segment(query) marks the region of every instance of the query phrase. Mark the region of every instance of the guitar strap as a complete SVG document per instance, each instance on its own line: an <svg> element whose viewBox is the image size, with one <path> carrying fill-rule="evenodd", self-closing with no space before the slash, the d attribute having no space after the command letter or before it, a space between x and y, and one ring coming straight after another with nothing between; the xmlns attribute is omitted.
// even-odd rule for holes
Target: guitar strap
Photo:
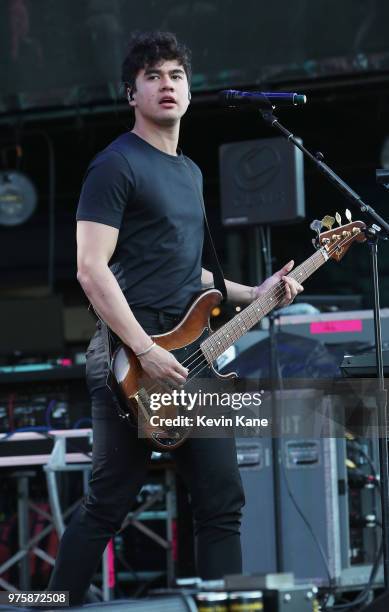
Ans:
<svg viewBox="0 0 389 612"><path fill-rule="evenodd" d="M193 169L185 160L185 164L189 170L194 185L200 201L204 216L205 232L205 237L208 244L211 257L210 265L214 280L214 285L222 294L224 303L227 299L227 291L223 274L210 231L206 214L203 195L195 176Z"/></svg>
<svg viewBox="0 0 389 612"><path fill-rule="evenodd" d="M223 297L223 302L227 301L227 291L223 274L208 224L203 196L198 181L197 181L192 167L188 164L184 157L185 164L189 171L191 178L200 201L204 217L205 233L205 237L208 244L211 258L210 265L214 280L214 285L216 289L220 291ZM112 355L110 330L104 321L96 314L100 321L104 345L109 364L110 365ZM107 382L109 387L108 381L109 377L108 375Z"/></svg>

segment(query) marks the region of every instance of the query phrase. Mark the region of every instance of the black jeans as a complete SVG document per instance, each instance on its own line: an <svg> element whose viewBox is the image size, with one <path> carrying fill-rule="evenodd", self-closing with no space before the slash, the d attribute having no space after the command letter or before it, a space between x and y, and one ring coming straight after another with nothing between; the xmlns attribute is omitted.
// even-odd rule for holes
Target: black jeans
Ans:
<svg viewBox="0 0 389 612"><path fill-rule="evenodd" d="M90 344L87 353L87 380L92 400L93 434L93 469L88 492L80 507L73 516L62 538L49 586L49 590L69 590L71 606L82 603L109 539L117 532L130 509L146 477L152 450L146 441L138 438L136 428L129 427L118 417L113 396L105 384L107 369L107 360L101 333L97 331ZM196 559L198 574L204 579L217 579L226 574L241 573L240 520L244 497L238 466L234 438L188 438L181 447L173 451L177 467L190 493L196 540ZM147 333L154 334L166 331L174 326L176 320L153 312L142 311L135 314Z"/></svg>

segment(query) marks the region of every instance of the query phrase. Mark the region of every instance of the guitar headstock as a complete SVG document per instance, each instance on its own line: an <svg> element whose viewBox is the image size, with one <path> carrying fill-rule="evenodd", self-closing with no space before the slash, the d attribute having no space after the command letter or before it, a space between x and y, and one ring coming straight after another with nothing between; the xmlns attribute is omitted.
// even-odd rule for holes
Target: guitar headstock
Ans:
<svg viewBox="0 0 389 612"><path fill-rule="evenodd" d="M349 223L342 225L341 216L337 212L335 218L327 215L320 221L316 220L311 223L311 229L317 233L317 237L312 241L316 249L324 248L327 252L328 256L336 261L340 261L350 247L353 242L363 242L367 239L363 230L367 227L363 221L352 221L351 214L348 208L345 213ZM332 229L336 219L338 227ZM321 231L323 227L328 229L325 231Z"/></svg>

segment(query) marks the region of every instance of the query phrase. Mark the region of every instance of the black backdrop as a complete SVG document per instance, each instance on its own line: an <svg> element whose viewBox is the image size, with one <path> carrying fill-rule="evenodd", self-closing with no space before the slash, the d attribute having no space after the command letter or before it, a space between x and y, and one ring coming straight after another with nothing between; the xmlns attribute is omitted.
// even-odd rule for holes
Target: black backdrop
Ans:
<svg viewBox="0 0 389 612"><path fill-rule="evenodd" d="M194 63L193 89L200 91L231 86L260 85L331 75L383 71L389 67L389 40L386 33L389 20L389 2L385 0L282 0L275 2L261 0L57 0L0 0L0 71L2 75L0 111L55 106L74 106L98 100L112 99L117 96L121 62L129 32L135 29L168 29L174 31L193 49Z"/></svg>

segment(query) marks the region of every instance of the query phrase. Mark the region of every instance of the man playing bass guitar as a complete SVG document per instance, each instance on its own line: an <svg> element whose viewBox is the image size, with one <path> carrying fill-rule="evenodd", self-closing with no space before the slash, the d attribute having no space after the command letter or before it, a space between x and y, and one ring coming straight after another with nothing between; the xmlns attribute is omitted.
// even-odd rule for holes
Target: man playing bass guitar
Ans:
<svg viewBox="0 0 389 612"><path fill-rule="evenodd" d="M92 160L83 183L77 215L78 280L97 313L121 342L132 349L148 377L181 385L185 381L189 371L168 351L152 342L151 335L166 332L177 324L191 299L205 286L212 286L213 275L201 267L204 232L204 217L199 195L202 191L202 176L198 167L178 149L180 121L190 102L190 53L171 33L151 32L132 36L122 70L128 102L135 115L134 129L119 136ZM152 449L134 430L125 425L115 410L115 398L107 386L108 358L102 331L98 329L87 350L87 381L92 401L93 433L93 469L88 493L64 533L49 588L53 590L69 590L71 604L81 604L109 539L115 534L132 505L147 473ZM240 521L244 497L238 468L234 438L212 439L190 438L172 453L190 493L195 527L197 571L204 580L241 572ZM257 288L226 281L229 300L246 305L274 284L284 281L284 304L290 303L303 288L297 281L286 276L293 266L291 261Z"/></svg>

